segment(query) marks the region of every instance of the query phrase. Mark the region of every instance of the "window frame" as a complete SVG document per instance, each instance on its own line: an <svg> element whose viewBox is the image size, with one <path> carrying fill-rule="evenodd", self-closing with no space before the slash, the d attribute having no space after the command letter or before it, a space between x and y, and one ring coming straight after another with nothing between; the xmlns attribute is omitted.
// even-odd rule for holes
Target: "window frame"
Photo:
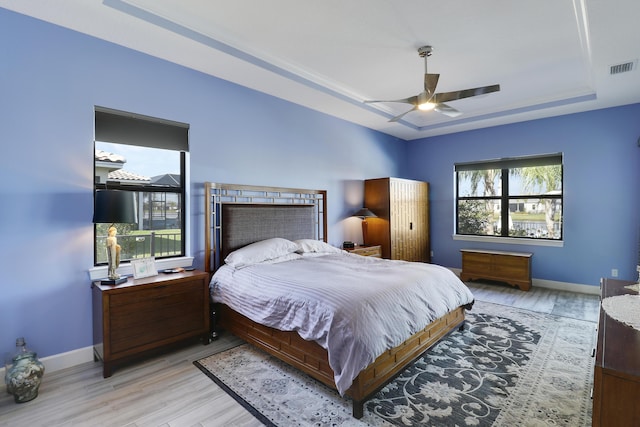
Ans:
<svg viewBox="0 0 640 427"><path fill-rule="evenodd" d="M132 184L112 182L98 183L94 181L94 187L93 192L95 201L95 194L96 190L118 190L131 192L140 196L144 193L151 193L178 194L182 202L180 218L181 235L180 254L178 255L156 256L156 259L177 258L186 256L186 184L185 186L186 179L185 175L186 167L186 153L181 151L180 154L180 167L181 185L175 189L168 187L158 187L151 184ZM98 251L102 249L97 245L97 224L94 224L94 236L93 240L94 252L94 266L102 266L107 265L107 262L98 262ZM121 264L130 263L131 259L121 260Z"/></svg>
<svg viewBox="0 0 640 427"><path fill-rule="evenodd" d="M97 177L95 156L93 163L93 192L94 202L96 190L106 189L128 191L143 197L145 193L149 194L153 193L176 194L181 200L180 225L181 237L179 255L167 255L157 257L156 261L164 268L191 266L194 258L187 255L188 241L188 217L189 213L188 192L188 124L177 122L95 106L94 118L95 123L94 154L97 142L105 142L117 144L168 150L179 151L180 187L159 186L151 184L145 184L107 181L98 183ZM93 226L93 268L89 271L93 280L106 266L107 262L98 262L98 248L97 224ZM126 274L130 268L130 259L122 260L120 270Z"/></svg>
<svg viewBox="0 0 640 427"><path fill-rule="evenodd" d="M562 153L547 154L460 163L454 164L454 240L461 240L539 245L544 246L562 246L564 241L564 159ZM509 223L510 201L517 201L531 199L543 200L548 199L559 200L561 208L559 223L560 227L558 238L521 236L509 236ZM560 165L560 194L517 194L509 195L509 180L512 175L511 170L517 168L539 166L551 166ZM481 201L500 200L500 235L465 233L460 233L460 201L477 200ZM460 184L459 173L464 171L485 170L489 169L500 170L500 175L501 190L500 194L489 196L460 196Z"/></svg>

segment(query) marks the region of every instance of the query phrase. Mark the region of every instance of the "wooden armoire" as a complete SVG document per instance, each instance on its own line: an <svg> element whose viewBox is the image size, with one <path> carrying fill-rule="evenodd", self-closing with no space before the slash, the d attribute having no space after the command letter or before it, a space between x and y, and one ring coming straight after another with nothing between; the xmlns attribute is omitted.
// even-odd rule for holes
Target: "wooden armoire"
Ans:
<svg viewBox="0 0 640 427"><path fill-rule="evenodd" d="M429 194L428 183L417 181L390 177L365 180L364 197L364 205L378 216L375 218L367 218L367 245L381 245L383 258L423 262L430 262L429 209Z"/></svg>

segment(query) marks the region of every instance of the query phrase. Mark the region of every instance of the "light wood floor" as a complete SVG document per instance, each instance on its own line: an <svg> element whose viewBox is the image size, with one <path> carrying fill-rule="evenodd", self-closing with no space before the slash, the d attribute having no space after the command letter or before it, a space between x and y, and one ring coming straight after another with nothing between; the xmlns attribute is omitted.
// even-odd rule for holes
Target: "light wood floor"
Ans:
<svg viewBox="0 0 640 427"><path fill-rule="evenodd" d="M37 398L29 403L15 404L12 396L6 393L0 393L0 426L126 426L131 427L154 426L261 426L257 420L196 368L191 362L238 344L238 339L224 334L220 339L207 346L196 344L115 370L113 376L107 379L102 378L102 367L100 363L88 363L52 373L46 373ZM596 321L598 312L598 297L594 295L584 295L538 288L525 292L503 285L469 283L476 299L526 309L587 320Z"/></svg>

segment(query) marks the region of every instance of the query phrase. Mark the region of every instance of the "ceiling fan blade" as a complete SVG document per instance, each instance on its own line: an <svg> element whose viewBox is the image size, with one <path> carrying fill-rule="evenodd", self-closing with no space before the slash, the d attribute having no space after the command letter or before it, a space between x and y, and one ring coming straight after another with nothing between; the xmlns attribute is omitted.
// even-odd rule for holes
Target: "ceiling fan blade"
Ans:
<svg viewBox="0 0 640 427"><path fill-rule="evenodd" d="M397 116L396 116L389 120L389 122L395 122L399 121L402 117L411 112L417 110L417 105L413 108L411 109Z"/></svg>
<svg viewBox="0 0 640 427"><path fill-rule="evenodd" d="M432 97L435 92L435 90L438 82L439 76L439 74L425 74L424 79L424 88L427 93Z"/></svg>
<svg viewBox="0 0 640 427"><path fill-rule="evenodd" d="M448 105L443 103L438 103L434 109L434 111L441 113L449 117L457 117L463 114L462 113L462 112Z"/></svg>
<svg viewBox="0 0 640 427"><path fill-rule="evenodd" d="M417 104L417 96L413 96L411 97L402 99L392 100L366 100L362 102L367 103L373 103L388 102L401 103L405 103L415 105Z"/></svg>
<svg viewBox="0 0 640 427"><path fill-rule="evenodd" d="M493 85L475 88L449 92L435 94L433 98L435 102L439 103L451 101L470 97L477 96L499 91L501 85L497 84Z"/></svg>
<svg viewBox="0 0 640 427"><path fill-rule="evenodd" d="M412 104L413 108L389 120L389 122L396 122L409 113L418 109L429 111L430 108L449 117L458 117L463 113L444 103L446 102L471 97L489 94L490 93L500 91L500 84L455 91L439 93L435 93L440 74L432 74L428 73L428 57L433 53L433 47L429 45L419 47L418 52L419 56L424 59L424 90L416 96L402 99L392 100L380 100L362 101L365 103L390 102Z"/></svg>

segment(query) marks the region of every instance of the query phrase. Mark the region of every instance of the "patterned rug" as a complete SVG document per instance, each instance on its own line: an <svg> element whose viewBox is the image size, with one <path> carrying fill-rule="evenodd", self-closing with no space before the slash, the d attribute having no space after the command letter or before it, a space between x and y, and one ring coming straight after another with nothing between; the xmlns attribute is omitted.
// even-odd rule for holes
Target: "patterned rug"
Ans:
<svg viewBox="0 0 640 427"><path fill-rule="evenodd" d="M336 392L252 346L245 344L193 363L267 426L526 426L591 426L591 405L590 394L593 376L593 360L590 355L595 341L595 323L523 310L477 301L473 309L467 313L467 321L464 331L455 331L421 356L402 373L365 404L365 415L360 421L351 417L351 400L340 397Z"/></svg>

